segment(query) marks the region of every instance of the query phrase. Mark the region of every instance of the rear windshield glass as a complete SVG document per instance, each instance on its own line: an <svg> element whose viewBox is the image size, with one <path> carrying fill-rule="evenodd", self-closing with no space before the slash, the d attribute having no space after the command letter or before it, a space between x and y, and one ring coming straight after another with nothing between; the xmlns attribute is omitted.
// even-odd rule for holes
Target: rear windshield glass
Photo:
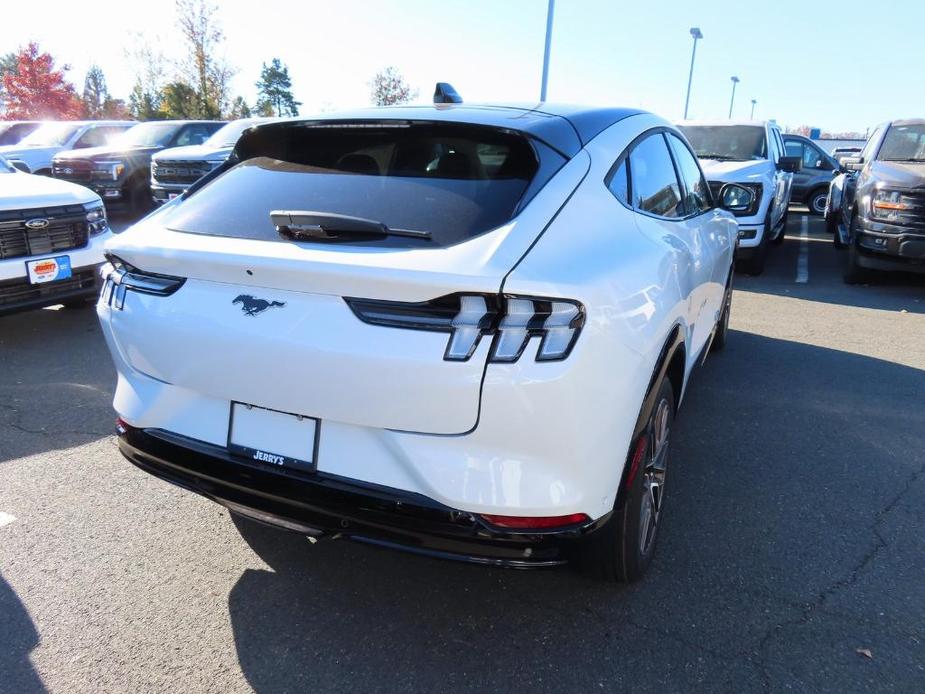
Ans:
<svg viewBox="0 0 925 694"><path fill-rule="evenodd" d="M687 138L698 158L720 160L741 161L765 159L767 155L765 128L761 126L679 126Z"/></svg>
<svg viewBox="0 0 925 694"><path fill-rule="evenodd" d="M381 222L389 228L430 232L432 240L424 245L446 245L459 242L507 223L516 213L541 167L536 147L521 134L489 127L427 122L382 122L300 123L266 126L239 143L235 156L242 161L189 197L177 208L169 223L175 230L253 238L278 238L270 216L273 210L306 211L347 215ZM375 243L389 245L420 245L420 239L389 237ZM550 150L546 156L557 158L556 170L564 161Z"/></svg>

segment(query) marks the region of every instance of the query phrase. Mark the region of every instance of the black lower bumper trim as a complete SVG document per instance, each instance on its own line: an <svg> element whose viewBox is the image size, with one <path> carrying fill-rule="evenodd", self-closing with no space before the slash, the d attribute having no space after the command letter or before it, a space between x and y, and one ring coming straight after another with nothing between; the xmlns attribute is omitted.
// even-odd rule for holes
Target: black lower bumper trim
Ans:
<svg viewBox="0 0 925 694"><path fill-rule="evenodd" d="M125 427L120 432L119 449L128 460L150 474L204 496L250 518L312 536L337 536L435 557L512 568L536 568L556 566L568 562L586 536L606 522L607 517L579 527L527 533L509 533L493 528L471 513L452 509L422 495L360 482L320 472L308 473L282 471L234 458L224 448L161 431Z"/></svg>
<svg viewBox="0 0 925 694"><path fill-rule="evenodd" d="M71 278L39 284L31 284L26 276L19 278L0 282L0 315L35 309L67 302L94 298L100 291L99 265L93 265L73 269ZM68 251L63 251L61 255L66 255Z"/></svg>

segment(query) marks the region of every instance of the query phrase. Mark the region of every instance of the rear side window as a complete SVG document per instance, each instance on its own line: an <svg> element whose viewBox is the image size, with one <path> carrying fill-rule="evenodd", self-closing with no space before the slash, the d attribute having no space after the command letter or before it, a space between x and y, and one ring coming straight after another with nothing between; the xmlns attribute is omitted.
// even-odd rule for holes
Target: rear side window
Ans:
<svg viewBox="0 0 925 694"><path fill-rule="evenodd" d="M420 245L441 246L460 242L505 224L517 214L523 203L565 163L563 156L517 132L485 126L439 122L397 121L322 121L266 125L240 139L235 156L243 161L202 188L179 206L171 226L183 231L260 238L277 237L269 214L275 210L309 211L353 216L381 222L390 228L431 232L432 241L393 237L361 243L392 246Z"/></svg>
<svg viewBox="0 0 925 694"><path fill-rule="evenodd" d="M618 168L612 174L607 184L610 191L617 199L625 205L632 206L629 197L629 180L627 162L628 159L624 158Z"/></svg>
<svg viewBox="0 0 925 694"><path fill-rule="evenodd" d="M659 133L650 136L638 143L630 154L630 169L632 180L631 186L633 206L641 211L654 215L669 218L675 218L684 216L678 179L664 137Z"/></svg>
<svg viewBox="0 0 925 694"><path fill-rule="evenodd" d="M677 166L678 171L684 187L684 208L687 215L697 215L712 208L711 199L709 188L696 159L684 143L674 135L668 133L666 136L671 146Z"/></svg>

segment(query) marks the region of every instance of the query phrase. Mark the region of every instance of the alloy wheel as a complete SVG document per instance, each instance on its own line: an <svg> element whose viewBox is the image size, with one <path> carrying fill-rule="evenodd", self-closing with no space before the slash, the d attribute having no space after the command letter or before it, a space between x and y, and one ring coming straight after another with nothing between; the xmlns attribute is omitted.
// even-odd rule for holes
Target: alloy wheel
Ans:
<svg viewBox="0 0 925 694"><path fill-rule="evenodd" d="M658 403L650 424L650 449L643 475L643 496L640 508L640 550L643 555L648 554L652 548L662 511L668 454L668 445L670 432L671 406L667 399L663 399Z"/></svg>

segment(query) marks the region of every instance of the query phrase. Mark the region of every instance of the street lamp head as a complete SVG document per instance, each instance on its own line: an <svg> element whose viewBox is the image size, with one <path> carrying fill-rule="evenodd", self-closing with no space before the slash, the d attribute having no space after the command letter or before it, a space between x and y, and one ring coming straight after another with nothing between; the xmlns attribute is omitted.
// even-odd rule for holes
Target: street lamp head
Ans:
<svg viewBox="0 0 925 694"><path fill-rule="evenodd" d="M691 36L695 39L702 39L703 35L699 27L691 27L690 32Z"/></svg>
<svg viewBox="0 0 925 694"><path fill-rule="evenodd" d="M737 76L733 76L732 75L731 80L733 83L737 83L741 81L740 80Z"/></svg>

